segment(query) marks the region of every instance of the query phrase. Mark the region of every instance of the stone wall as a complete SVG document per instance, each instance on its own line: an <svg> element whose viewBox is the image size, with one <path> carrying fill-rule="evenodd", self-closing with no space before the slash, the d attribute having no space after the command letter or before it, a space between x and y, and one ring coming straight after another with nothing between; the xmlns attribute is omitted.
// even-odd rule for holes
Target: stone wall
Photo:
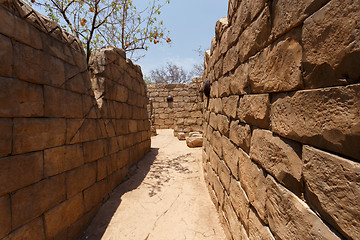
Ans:
<svg viewBox="0 0 360 240"><path fill-rule="evenodd" d="M189 133L193 131L202 132L202 126L203 118L202 109L201 78L194 78L192 82L187 84L151 84L147 86L148 96L151 101L153 106L154 124L155 128L160 129L174 129L175 136L179 132ZM168 102L167 99L168 95L173 97L173 102Z"/></svg>
<svg viewBox="0 0 360 240"><path fill-rule="evenodd" d="M228 18L221 18L216 24L216 35L212 41L211 49L205 55L205 79L210 79L212 83L210 99L204 102L204 140L203 163L211 197L224 223L229 239L358 239L360 235L360 87L360 0L241 0L229 0Z"/></svg>
<svg viewBox="0 0 360 240"><path fill-rule="evenodd" d="M2 1L0 3L0 178L0 239L75 239L87 225L110 192L125 178L128 168L139 160L150 148L149 126L146 110L146 91L140 68L124 58L125 54L121 50L108 48L104 49L92 56L91 75L87 69L86 58L80 42L72 36L62 31L60 27L46 18L36 13L21 1L13 0Z"/></svg>

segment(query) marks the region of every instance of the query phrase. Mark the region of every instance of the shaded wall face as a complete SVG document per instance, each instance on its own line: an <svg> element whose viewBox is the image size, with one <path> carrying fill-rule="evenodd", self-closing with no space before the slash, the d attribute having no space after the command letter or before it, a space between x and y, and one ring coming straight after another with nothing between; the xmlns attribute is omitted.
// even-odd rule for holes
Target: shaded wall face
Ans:
<svg viewBox="0 0 360 240"><path fill-rule="evenodd" d="M203 120L201 98L199 79L194 79L193 83L183 84L151 84L147 86L148 96L151 99L153 108L154 124L155 128L160 129L174 129L175 133L180 132L188 133L194 131L202 131L202 124ZM167 99L168 95L172 97L173 101L168 102Z"/></svg>
<svg viewBox="0 0 360 240"><path fill-rule="evenodd" d="M357 239L360 235L359 206L360 192L359 180L360 142L359 122L360 116L360 88L359 51L360 2L347 0L297 1L280 1L252 0L239 1L229 0L228 17L218 21L215 28L216 35L212 41L211 49L205 55L205 79L210 79L212 83L210 98L204 104L204 140L203 163L210 194L226 227L227 234L235 239Z"/></svg>
<svg viewBox="0 0 360 240"><path fill-rule="evenodd" d="M91 65L91 79L87 67L86 58L79 41L63 31L54 23L47 21L20 1L1 1L0 8L0 174L0 238L7 236L11 239L75 239L87 225L108 195L126 176L128 168L139 160L150 149L149 126L146 111L146 92L140 69L124 58L125 54L119 50L108 48L94 54Z"/></svg>

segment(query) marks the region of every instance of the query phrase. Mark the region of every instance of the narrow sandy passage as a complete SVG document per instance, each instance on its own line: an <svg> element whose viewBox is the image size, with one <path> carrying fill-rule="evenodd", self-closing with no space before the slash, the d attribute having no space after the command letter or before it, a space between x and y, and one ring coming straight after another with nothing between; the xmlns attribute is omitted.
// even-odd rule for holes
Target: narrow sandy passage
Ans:
<svg viewBox="0 0 360 240"><path fill-rule="evenodd" d="M221 226L216 210L211 201L203 179L203 172L201 168L201 148L191 149L187 147L184 141L180 142L173 135L173 130L158 130L158 136L152 138L152 149L143 160L139 162L136 171L132 177L115 189L111 197L102 207L85 233L82 239L140 240L201 239L225 239L225 235Z"/></svg>

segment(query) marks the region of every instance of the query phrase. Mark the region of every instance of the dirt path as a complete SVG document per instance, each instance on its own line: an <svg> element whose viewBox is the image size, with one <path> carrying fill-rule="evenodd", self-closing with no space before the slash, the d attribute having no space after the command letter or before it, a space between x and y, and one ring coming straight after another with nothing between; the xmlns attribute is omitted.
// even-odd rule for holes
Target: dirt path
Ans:
<svg viewBox="0 0 360 240"><path fill-rule="evenodd" d="M152 138L152 149L143 160L139 162L135 173L132 177L115 189L110 198L102 207L85 233L82 239L96 240L100 239L123 240L175 240L188 239L194 240L201 239L222 240L226 238L221 225L216 210L211 201L204 182L201 166L201 148L191 149L187 147L184 141L180 142L173 135L173 130L158 130L158 136Z"/></svg>

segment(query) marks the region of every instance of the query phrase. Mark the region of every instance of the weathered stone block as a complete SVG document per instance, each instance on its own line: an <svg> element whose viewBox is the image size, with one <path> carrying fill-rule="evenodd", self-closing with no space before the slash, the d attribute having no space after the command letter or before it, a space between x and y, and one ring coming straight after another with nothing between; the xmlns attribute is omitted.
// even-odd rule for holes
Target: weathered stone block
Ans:
<svg viewBox="0 0 360 240"><path fill-rule="evenodd" d="M232 174L237 180L238 178L238 163L239 159L238 156L238 152L237 147L233 145L227 137L223 136L222 136L221 140L221 144L223 148L223 156L224 160L229 168L230 168Z"/></svg>
<svg viewBox="0 0 360 240"><path fill-rule="evenodd" d="M219 114L217 117L217 127L220 132L221 133L226 136L228 137L229 135L229 127L230 123L228 117Z"/></svg>
<svg viewBox="0 0 360 240"><path fill-rule="evenodd" d="M201 136L196 136L192 137L188 137L186 140L186 142L187 146L191 148L200 147L203 145L203 137Z"/></svg>
<svg viewBox="0 0 360 240"><path fill-rule="evenodd" d="M67 227L71 226L76 220L80 218L84 211L83 198L82 194L79 194L74 197L60 204L46 213L45 212L44 219L46 234L46 238L52 238ZM61 219L61 221L58 220Z"/></svg>
<svg viewBox="0 0 360 240"><path fill-rule="evenodd" d="M0 159L0 195L12 192L21 188L27 186L36 182L42 179L43 175L43 156L42 152L31 153L3 158Z"/></svg>
<svg viewBox="0 0 360 240"><path fill-rule="evenodd" d="M220 159L211 146L210 146L209 150L210 150L209 156L210 158L210 162L212 167L217 174L218 170L218 166L220 161Z"/></svg>
<svg viewBox="0 0 360 240"><path fill-rule="evenodd" d="M102 201L102 199L106 198L107 194L107 181L105 180L98 182L93 185L85 190L84 193L84 201L85 211L89 211L91 209L95 206Z"/></svg>
<svg viewBox="0 0 360 240"><path fill-rule="evenodd" d="M45 240L43 221L41 217L39 217L23 226L10 234L6 237L2 239L4 240L15 240L32 239Z"/></svg>
<svg viewBox="0 0 360 240"><path fill-rule="evenodd" d="M240 35L243 30L250 25L256 16L263 10L265 6L266 0L245 0L240 2L236 1L233 2L236 2L235 6L238 5L233 17L230 21L231 25L231 30L229 33L228 41L231 43L235 42Z"/></svg>
<svg viewBox="0 0 360 240"><path fill-rule="evenodd" d="M0 157L6 156L10 154L11 153L12 143L12 128L13 124L11 119L0 119L0 130L1 134L0 143Z"/></svg>
<svg viewBox="0 0 360 240"><path fill-rule="evenodd" d="M13 154L17 154L34 151L40 150L65 144L65 140L66 124L65 119L59 119L51 118L53 119L43 118L14 118L13 141Z"/></svg>
<svg viewBox="0 0 360 240"><path fill-rule="evenodd" d="M284 184L288 188L292 190L295 194L300 195L301 191L302 168L303 162L301 159L301 145L295 142L276 136L272 132L267 130L255 129L252 134L250 153L251 158L260 165L280 182Z"/></svg>
<svg viewBox="0 0 360 240"><path fill-rule="evenodd" d="M39 30L27 23L22 19L16 16L10 12L5 10L4 8L0 8L0 19L2 19L0 26L0 32L5 35L18 41L26 44L38 49L42 49L41 35L39 34Z"/></svg>
<svg viewBox="0 0 360 240"><path fill-rule="evenodd" d="M291 1L285 0L276 0L272 5L271 14L272 12L273 19L272 38L277 38L287 32L291 29L301 24L307 17L315 12L330 0L307 0L303 1L289 0ZM319 37L314 37L317 39Z"/></svg>
<svg viewBox="0 0 360 240"><path fill-rule="evenodd" d="M242 95L248 93L250 84L249 83L249 66L248 62L243 64L239 65L236 69L234 73L229 75L229 83L230 93L233 95Z"/></svg>
<svg viewBox="0 0 360 240"><path fill-rule="evenodd" d="M268 94L252 94L250 95L245 95L240 98L239 105L237 109L237 118L242 122L252 125L264 128L269 128L269 113L270 103Z"/></svg>
<svg viewBox="0 0 360 240"><path fill-rule="evenodd" d="M249 153L250 148L251 134L251 129L249 125L241 123L238 121L232 121L230 125L229 137L232 142L236 145L242 148L245 152Z"/></svg>
<svg viewBox="0 0 360 240"><path fill-rule="evenodd" d="M245 192L241 186L239 182L233 178L231 179L230 188L230 199L236 213L245 229L249 229L249 212L250 208L249 201L247 197Z"/></svg>
<svg viewBox="0 0 360 240"><path fill-rule="evenodd" d="M11 197L12 205L12 224L13 228L17 228L26 222L39 216L46 211L66 199L65 182L65 175L63 174L47 179L43 180L39 182L28 187L22 189L18 191Z"/></svg>
<svg viewBox="0 0 360 240"><path fill-rule="evenodd" d="M331 154L322 151L309 146L303 146L303 159L305 163L303 170L306 189L307 200L319 211L323 218L340 232L348 239L356 239L360 234L360 223L357 218L360 214L360 206L357 204L360 198L360 164L344 158Z"/></svg>
<svg viewBox="0 0 360 240"><path fill-rule="evenodd" d="M43 91L41 86L25 82L10 78L4 78L0 77L0 117L39 117L43 116L44 112L44 106Z"/></svg>
<svg viewBox="0 0 360 240"><path fill-rule="evenodd" d="M99 181L105 178L109 175L111 162L111 158L108 156L107 156L103 158L98 160L96 163L97 165L97 169L96 180Z"/></svg>
<svg viewBox="0 0 360 240"><path fill-rule="evenodd" d="M219 78L218 83L218 91L219 97L228 97L230 94L230 78L228 76L224 76L224 77Z"/></svg>
<svg viewBox="0 0 360 240"><path fill-rule="evenodd" d="M298 91L294 94L289 95L285 94L280 94L275 98L271 107L271 122L272 130L280 135L308 144L343 154L354 158L360 160L360 149L358 146L360 139L360 127L358 119L360 118L360 95L358 94L360 90L360 84L343 87L336 87L313 90Z"/></svg>
<svg viewBox="0 0 360 240"><path fill-rule="evenodd" d="M266 48L261 52L251 59L249 69L249 82L253 93L279 92L286 91L290 91L302 88L301 68L302 54L302 48L300 44L300 31L296 35L281 39Z"/></svg>
<svg viewBox="0 0 360 240"><path fill-rule="evenodd" d="M360 69L356 66L360 66L360 38L358 33L360 17L360 4L358 0L333 0L311 16L305 20L302 33L303 53L304 82L306 88L314 88L338 85L342 85L360 81ZM328 2L328 0L317 1L320 2Z"/></svg>
<svg viewBox="0 0 360 240"><path fill-rule="evenodd" d="M87 164L75 169L70 171L66 173L67 197L68 199L72 197L83 190L95 183L96 179L96 164L94 163L92 164Z"/></svg>
<svg viewBox="0 0 360 240"><path fill-rule="evenodd" d="M5 77L9 77L12 76L12 65L13 53L12 44L10 39L6 37L1 35L0 38L0 46L2 46L1 50L0 51L0 75Z"/></svg>
<svg viewBox="0 0 360 240"><path fill-rule="evenodd" d="M250 209L249 218L249 240L256 240L260 239L267 240L275 240L275 239L270 230L269 227L268 227L262 223L256 214L252 209Z"/></svg>
<svg viewBox="0 0 360 240"><path fill-rule="evenodd" d="M226 166L225 162L221 160L218 164L218 174L219 178L227 193L229 193L230 186L231 174L230 169Z"/></svg>
<svg viewBox="0 0 360 240"><path fill-rule="evenodd" d="M258 214L264 223L267 223L267 220L265 204L267 196L266 195L266 182L265 175L262 169L253 162L251 161L249 156L243 151L239 148L239 177L241 185L245 191L249 200L251 204L256 210Z"/></svg>
<svg viewBox="0 0 360 240"><path fill-rule="evenodd" d="M224 204L225 198L224 200L225 196L225 190L222 184L221 183L219 178L215 175L215 178L213 183L214 185L214 191L218 200L219 204L220 207L222 208Z"/></svg>
<svg viewBox="0 0 360 240"><path fill-rule="evenodd" d="M247 235L246 231L244 227L238 219L238 218L236 214L229 198L227 195L225 195L225 199L224 210L226 217L228 221L232 237L235 240L240 240L247 239Z"/></svg>
<svg viewBox="0 0 360 240"><path fill-rule="evenodd" d="M235 118L236 116L236 111L238 104L239 96L231 96L222 99L223 111L229 118Z"/></svg>
<svg viewBox="0 0 360 240"><path fill-rule="evenodd" d="M276 233L277 237L281 239L335 239L341 239L333 233L328 227L308 206L292 193L284 187L277 183L269 174L267 177L267 198L266 205L269 225L272 232Z"/></svg>
<svg viewBox="0 0 360 240"><path fill-rule="evenodd" d="M230 71L231 71L235 68L238 63L238 50L235 45L227 51L225 57L224 56L223 67L223 75L224 75Z"/></svg>
<svg viewBox="0 0 360 240"><path fill-rule="evenodd" d="M0 238L1 238L7 235L11 230L11 210L10 199L9 195L5 195L5 196L0 197L0 227L1 225L0 232Z"/></svg>
<svg viewBox="0 0 360 240"><path fill-rule="evenodd" d="M255 54L265 46L267 45L270 34L271 28L271 20L269 7L267 5L263 10L256 20L249 25L241 34L238 40L236 47L238 51L240 63L244 63L247 59Z"/></svg>

